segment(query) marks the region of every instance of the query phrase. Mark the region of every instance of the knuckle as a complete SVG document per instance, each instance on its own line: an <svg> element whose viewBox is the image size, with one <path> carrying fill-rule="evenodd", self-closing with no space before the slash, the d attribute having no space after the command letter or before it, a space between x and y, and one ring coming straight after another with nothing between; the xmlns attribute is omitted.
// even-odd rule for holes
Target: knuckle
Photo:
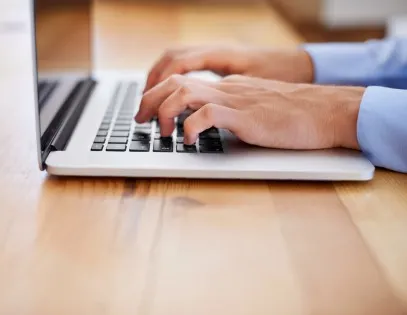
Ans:
<svg viewBox="0 0 407 315"><path fill-rule="evenodd" d="M240 81L243 77L242 75L234 74L232 75L227 76L222 80L225 82L231 82Z"/></svg>
<svg viewBox="0 0 407 315"><path fill-rule="evenodd" d="M168 49L164 54L164 58L169 59L173 59L176 55L176 50L174 49Z"/></svg>
<svg viewBox="0 0 407 315"><path fill-rule="evenodd" d="M176 57L173 57L171 61L173 65L174 66L176 67L186 63L188 60L184 57L178 56L174 56Z"/></svg>
<svg viewBox="0 0 407 315"><path fill-rule="evenodd" d="M195 102L199 99L199 97L194 91L193 85L192 84L184 83L178 88L177 95L177 100L178 104L182 104L183 106L188 105Z"/></svg>
<svg viewBox="0 0 407 315"><path fill-rule="evenodd" d="M213 121L214 117L214 110L215 106L212 104L206 104L202 109L202 114L204 119L208 121Z"/></svg>
<svg viewBox="0 0 407 315"><path fill-rule="evenodd" d="M175 85L179 85L181 84L183 80L183 76L179 74L173 74L168 78L169 82Z"/></svg>
<svg viewBox="0 0 407 315"><path fill-rule="evenodd" d="M183 84L178 90L178 95L183 99L188 98L188 97L192 92L191 87L185 84Z"/></svg>

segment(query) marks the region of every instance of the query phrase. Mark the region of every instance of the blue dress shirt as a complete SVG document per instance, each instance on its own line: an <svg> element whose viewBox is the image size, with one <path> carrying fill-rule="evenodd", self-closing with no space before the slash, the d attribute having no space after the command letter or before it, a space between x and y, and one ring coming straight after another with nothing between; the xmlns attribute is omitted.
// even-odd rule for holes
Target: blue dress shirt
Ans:
<svg viewBox="0 0 407 315"><path fill-rule="evenodd" d="M397 171L407 173L407 39L390 39L382 41L370 41L365 43L345 44L314 44L306 45L305 48L313 60L315 72L315 83L324 84L351 85L364 86L368 87L362 101L358 118L357 133L359 145L364 153L375 166L383 167Z"/></svg>

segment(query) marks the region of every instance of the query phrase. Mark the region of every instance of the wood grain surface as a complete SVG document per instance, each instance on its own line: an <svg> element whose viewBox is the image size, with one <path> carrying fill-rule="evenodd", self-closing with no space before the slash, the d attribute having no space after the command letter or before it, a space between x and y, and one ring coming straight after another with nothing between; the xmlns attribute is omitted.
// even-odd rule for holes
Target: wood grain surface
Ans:
<svg viewBox="0 0 407 315"><path fill-rule="evenodd" d="M365 314L407 314L407 176L378 169L375 179L368 183L330 183L255 181L232 181L60 178L41 173L37 168L30 77L19 72L1 73L0 161L0 314L36 315L165 314L322 314L354 315ZM242 43L288 47L298 44L301 40L275 12L261 3L211 6L178 3L174 5L99 1L95 11L97 65L102 68L148 67L165 47L177 44L216 42ZM19 49L15 58L23 57L27 50ZM29 63L21 62L20 68L29 67Z"/></svg>

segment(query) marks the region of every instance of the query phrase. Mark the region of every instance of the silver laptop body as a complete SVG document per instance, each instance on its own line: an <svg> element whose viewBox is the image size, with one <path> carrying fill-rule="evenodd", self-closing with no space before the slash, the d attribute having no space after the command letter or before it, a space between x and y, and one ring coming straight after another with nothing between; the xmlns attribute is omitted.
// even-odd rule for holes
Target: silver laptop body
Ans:
<svg viewBox="0 0 407 315"><path fill-rule="evenodd" d="M92 68L92 6L90 0L36 0L32 7L33 47L33 65L36 90L36 116L38 157L41 170L57 175L80 176L159 177L239 179L338 180L350 180L363 181L373 179L374 166L358 152L340 149L311 151L296 151L259 148L242 143L226 130L210 129L203 133L194 147L184 147L183 142L183 122L189 113L182 114L177 120L177 127L170 139L161 139L156 119L140 126L135 123L133 117L138 108L146 73L123 73L119 71L99 72ZM74 21L84 25L72 35L69 18L65 26L62 17L68 10L83 10L83 21ZM206 80L217 80L216 76L209 73L194 74ZM59 20L57 29L51 25Z"/></svg>

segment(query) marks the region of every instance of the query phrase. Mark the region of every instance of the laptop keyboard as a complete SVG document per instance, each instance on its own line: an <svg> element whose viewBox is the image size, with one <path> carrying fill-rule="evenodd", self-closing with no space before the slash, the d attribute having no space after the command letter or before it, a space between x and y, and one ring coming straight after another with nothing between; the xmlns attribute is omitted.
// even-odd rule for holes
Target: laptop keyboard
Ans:
<svg viewBox="0 0 407 315"><path fill-rule="evenodd" d="M117 87L112 100L103 118L91 148L91 151L128 152L137 152L141 153L145 152L168 153L186 153L191 154L206 153L219 154L224 152L219 130L216 128L211 128L200 134L199 139L194 145L184 145L184 135L183 124L186 118L191 114L189 111L182 114L176 119L176 129L171 137L161 137L158 120L155 118L149 122L141 124L136 123L133 118L137 108L136 103L139 87L134 81L129 83L121 83ZM125 88L125 94L122 101L119 103L120 93Z"/></svg>

